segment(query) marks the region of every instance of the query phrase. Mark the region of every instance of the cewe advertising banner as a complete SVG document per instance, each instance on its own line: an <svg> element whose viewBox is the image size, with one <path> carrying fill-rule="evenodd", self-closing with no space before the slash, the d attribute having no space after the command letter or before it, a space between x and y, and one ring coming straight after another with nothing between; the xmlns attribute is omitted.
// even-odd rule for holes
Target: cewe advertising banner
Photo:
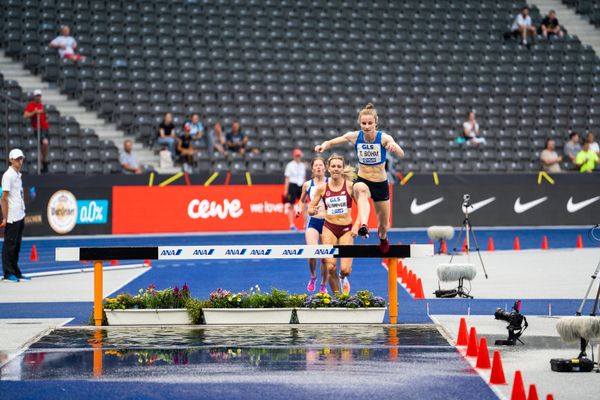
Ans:
<svg viewBox="0 0 600 400"><path fill-rule="evenodd" d="M114 234L139 233L201 232L206 231L252 231L289 230L288 205L282 204L283 185L269 185L181 186L150 187L146 186L113 186L112 228ZM376 216L372 208L368 225L374 229L377 225ZM304 229L304 218L301 216L293 221L298 229ZM353 214L356 215L357 206L353 203Z"/></svg>

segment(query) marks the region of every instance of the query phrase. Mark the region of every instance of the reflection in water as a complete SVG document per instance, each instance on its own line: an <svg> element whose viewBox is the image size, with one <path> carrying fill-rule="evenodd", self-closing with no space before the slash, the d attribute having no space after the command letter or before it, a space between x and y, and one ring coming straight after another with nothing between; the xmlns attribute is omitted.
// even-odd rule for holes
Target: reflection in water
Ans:
<svg viewBox="0 0 600 400"><path fill-rule="evenodd" d="M424 363L439 362L439 358L455 357L454 351L433 326L333 326L283 327L224 327L177 327L82 329L57 329L33 345L24 355L24 360L15 360L20 366L20 377L10 379L89 379L93 377L103 379L165 379L171 374L188 375L198 379L198 374L205 376L224 371L235 375L237 371L317 371L362 370L373 363ZM404 346L402 358L397 355L400 343ZM2 368L0 379L7 379Z"/></svg>

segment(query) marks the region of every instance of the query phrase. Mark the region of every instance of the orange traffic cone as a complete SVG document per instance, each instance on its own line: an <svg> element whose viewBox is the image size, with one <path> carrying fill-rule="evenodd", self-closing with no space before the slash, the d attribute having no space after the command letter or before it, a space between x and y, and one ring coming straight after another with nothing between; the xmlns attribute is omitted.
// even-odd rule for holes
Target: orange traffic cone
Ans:
<svg viewBox="0 0 600 400"><path fill-rule="evenodd" d="M582 236L579 234L577 238L576 247L577 248L581 248L585 247L583 245Z"/></svg>
<svg viewBox="0 0 600 400"><path fill-rule="evenodd" d="M402 276L403 266L402 262L399 258L397 261L397 277L401 279L402 279Z"/></svg>
<svg viewBox="0 0 600 400"><path fill-rule="evenodd" d="M492 237L490 237L488 241L488 244L487 251L495 251L495 249L494 242Z"/></svg>
<svg viewBox="0 0 600 400"><path fill-rule="evenodd" d="M439 253L442 254L448 254L448 251L446 242L443 238L441 241Z"/></svg>
<svg viewBox="0 0 600 400"><path fill-rule="evenodd" d="M529 392L527 398L527 400L539 400L539 398L535 384L531 384L529 388Z"/></svg>
<svg viewBox="0 0 600 400"><path fill-rule="evenodd" d="M38 257L36 245L34 243L31 250L30 261L37 261L39 260Z"/></svg>
<svg viewBox="0 0 600 400"><path fill-rule="evenodd" d="M519 250L521 249L520 244L519 238L517 235L514 240L514 244L513 249L515 250Z"/></svg>
<svg viewBox="0 0 600 400"><path fill-rule="evenodd" d="M478 353L477 342L477 335L475 327L471 327L468 340L466 355L468 357L476 357Z"/></svg>
<svg viewBox="0 0 600 400"><path fill-rule="evenodd" d="M405 283L407 282L408 274L408 270L407 266L403 265L402 264L401 272L401 276L400 274L401 280L404 284Z"/></svg>
<svg viewBox="0 0 600 400"><path fill-rule="evenodd" d="M491 367L489 355L486 338L482 337L480 341L478 352L478 356L476 364L476 368L487 369Z"/></svg>
<svg viewBox="0 0 600 400"><path fill-rule="evenodd" d="M464 317L460 319L458 335L457 334L456 346L467 346L468 342L468 335L466 321Z"/></svg>
<svg viewBox="0 0 600 400"><path fill-rule="evenodd" d="M504 373L501 359L499 351L495 350L493 356L491 372L489 383L492 384L506 384L506 381Z"/></svg>
<svg viewBox="0 0 600 400"><path fill-rule="evenodd" d="M114 266L119 265L119 264L118 260L111 260L110 265Z"/></svg>
<svg viewBox="0 0 600 400"><path fill-rule="evenodd" d="M413 274L411 270L408 270L407 274L407 278L405 283L406 285L406 290L410 293L413 291L412 286Z"/></svg>
<svg viewBox="0 0 600 400"><path fill-rule="evenodd" d="M467 253L468 251L466 239L463 240L462 251L463 253Z"/></svg>
<svg viewBox="0 0 600 400"><path fill-rule="evenodd" d="M554 400L554 398L552 394L548 394L546 398L546 400Z"/></svg>
<svg viewBox="0 0 600 400"><path fill-rule="evenodd" d="M548 240L548 239L546 235L544 235L542 241L542 250L546 250L549 249Z"/></svg>
<svg viewBox="0 0 600 400"><path fill-rule="evenodd" d="M144 260L143 265L145 267L151 267L151 261L149 260Z"/></svg>
<svg viewBox="0 0 600 400"><path fill-rule="evenodd" d="M423 287L421 278L418 278L417 281L415 290L414 299L425 299Z"/></svg>
<svg viewBox="0 0 600 400"><path fill-rule="evenodd" d="M522 374L520 370L516 370L515 373L512 391L511 396L511 400L527 400L523 381Z"/></svg>
<svg viewBox="0 0 600 400"><path fill-rule="evenodd" d="M415 273L411 271L410 272L409 283L410 293L414 295L416 291L417 278Z"/></svg>

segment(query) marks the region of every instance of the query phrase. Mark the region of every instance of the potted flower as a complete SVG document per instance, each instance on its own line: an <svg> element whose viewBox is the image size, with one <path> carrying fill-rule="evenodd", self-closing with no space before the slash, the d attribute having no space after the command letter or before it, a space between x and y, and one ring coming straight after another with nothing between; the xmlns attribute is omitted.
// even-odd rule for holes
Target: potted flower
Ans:
<svg viewBox="0 0 600 400"><path fill-rule="evenodd" d="M289 324L292 316L293 309L293 305L290 301L290 297L287 292L273 288L271 292L262 292L257 284L255 287L246 292L235 293L220 288L215 291L211 292L209 299L202 303L202 308L205 324Z"/></svg>
<svg viewBox="0 0 600 400"><path fill-rule="evenodd" d="M297 307L296 311L298 322L302 324L321 323L353 323L378 324L383 322L386 309L386 305L385 301L382 297L374 296L369 290L362 290L353 295L336 294L332 296L328 294L323 294L319 293L307 297L301 307Z"/></svg>
<svg viewBox="0 0 600 400"><path fill-rule="evenodd" d="M180 288L177 286L157 291L152 283L147 289L140 289L138 294L134 296L126 293L119 294L114 298L105 298L104 309L107 319L109 325L147 325L152 324L156 325L175 324L190 324L191 322L188 312L186 308L186 304L190 299L190 292L189 287L185 284Z"/></svg>

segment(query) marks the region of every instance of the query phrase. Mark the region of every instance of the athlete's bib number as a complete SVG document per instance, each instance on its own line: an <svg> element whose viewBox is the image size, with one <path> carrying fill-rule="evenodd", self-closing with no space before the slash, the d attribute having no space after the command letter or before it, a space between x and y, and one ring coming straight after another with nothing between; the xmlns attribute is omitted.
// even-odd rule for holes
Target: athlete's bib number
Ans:
<svg viewBox="0 0 600 400"><path fill-rule="evenodd" d="M326 199L327 213L329 215L342 215L348 213L347 197L344 195L342 196L338 196L330 197Z"/></svg>
<svg viewBox="0 0 600 400"><path fill-rule="evenodd" d="M361 144L357 144L357 151L358 159L361 164L376 164L381 163L381 145L379 144L359 143Z"/></svg>

